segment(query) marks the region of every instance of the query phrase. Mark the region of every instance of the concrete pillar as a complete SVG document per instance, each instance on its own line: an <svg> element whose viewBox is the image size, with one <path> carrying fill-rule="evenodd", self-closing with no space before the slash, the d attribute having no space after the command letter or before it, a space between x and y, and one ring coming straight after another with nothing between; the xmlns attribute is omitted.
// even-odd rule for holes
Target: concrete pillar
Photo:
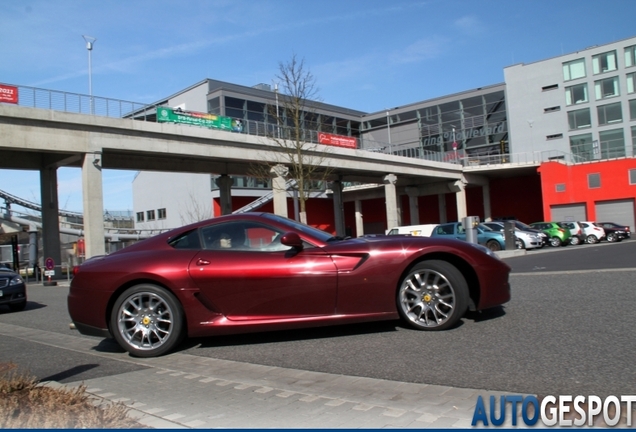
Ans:
<svg viewBox="0 0 636 432"><path fill-rule="evenodd" d="M438 194L439 219L439 223L444 223L448 222L447 218L446 195L444 194Z"/></svg>
<svg viewBox="0 0 636 432"><path fill-rule="evenodd" d="M387 228L389 229L401 225L401 219L397 199L397 192L396 187L397 177L393 174L388 174L383 179L385 186L385 202L387 217Z"/></svg>
<svg viewBox="0 0 636 432"><path fill-rule="evenodd" d="M40 169L40 179L42 218L42 228L43 260L50 258L54 260L55 266L55 274L51 279L57 279L62 277L61 268L61 248L58 211L59 209L57 187L57 167L50 165Z"/></svg>
<svg viewBox="0 0 636 432"><path fill-rule="evenodd" d="M484 212L484 220L487 221L491 221L492 219L491 207L490 192L489 184L484 184L486 185L482 185L483 204Z"/></svg>
<svg viewBox="0 0 636 432"><path fill-rule="evenodd" d="M102 156L100 152L94 153L85 153L82 168L83 210L85 243L85 255L86 259L90 258L97 255L102 255L106 254L105 245L104 214L103 207L103 193L101 165L102 163Z"/></svg>
<svg viewBox="0 0 636 432"><path fill-rule="evenodd" d="M406 191L409 198L410 225L420 225L419 214L419 193L417 187L407 187Z"/></svg>
<svg viewBox="0 0 636 432"><path fill-rule="evenodd" d="M457 220L460 221L467 216L467 204L466 199L465 184L463 180L459 180L454 183L457 189L456 193L457 213Z"/></svg>
<svg viewBox="0 0 636 432"><path fill-rule="evenodd" d="M361 237L364 233L363 215L361 209L361 202L360 200L356 200L354 201L355 209L355 213L356 233L357 237Z"/></svg>
<svg viewBox="0 0 636 432"><path fill-rule="evenodd" d="M216 178L215 183L219 187L220 201L220 205L221 215L227 215L232 213L232 198L231 194L232 180L227 174L222 174L220 177Z"/></svg>
<svg viewBox="0 0 636 432"><path fill-rule="evenodd" d="M289 169L283 165L279 164L270 169L270 174L272 178L272 184L273 200L274 214L288 218L286 176L288 175Z"/></svg>
<svg viewBox="0 0 636 432"><path fill-rule="evenodd" d="M344 212L342 194L343 187L340 180L337 180L331 183L331 189L333 193L334 218L336 233L337 236L346 236L346 229L344 219Z"/></svg>

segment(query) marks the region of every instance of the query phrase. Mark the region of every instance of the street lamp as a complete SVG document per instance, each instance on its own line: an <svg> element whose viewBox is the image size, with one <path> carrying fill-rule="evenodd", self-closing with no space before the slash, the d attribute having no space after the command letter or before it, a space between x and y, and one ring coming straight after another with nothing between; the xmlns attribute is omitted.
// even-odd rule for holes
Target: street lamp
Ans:
<svg viewBox="0 0 636 432"><path fill-rule="evenodd" d="M96 40L96 38L87 35L83 35L83 37L86 42L86 47L88 51L88 60L89 88L90 106L91 114L94 114L94 106L92 92L92 65L91 54L93 47L93 45Z"/></svg>
<svg viewBox="0 0 636 432"><path fill-rule="evenodd" d="M390 120L390 114L388 110L386 110L387 124L388 138L389 150L391 151L392 146L391 139Z"/></svg>
<svg viewBox="0 0 636 432"><path fill-rule="evenodd" d="M274 83L274 87L276 102L276 112L277 132L277 137L280 138L280 131L279 112L279 108L278 89L278 82Z"/></svg>

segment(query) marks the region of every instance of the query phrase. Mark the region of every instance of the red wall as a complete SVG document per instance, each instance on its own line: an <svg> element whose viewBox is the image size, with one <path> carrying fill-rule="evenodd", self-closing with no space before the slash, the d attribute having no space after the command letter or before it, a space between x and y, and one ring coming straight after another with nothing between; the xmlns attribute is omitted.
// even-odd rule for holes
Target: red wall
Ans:
<svg viewBox="0 0 636 432"><path fill-rule="evenodd" d="M543 215L546 220L550 220L551 216L550 208L552 205L586 203L587 216L589 220L596 220L595 202L621 199L636 198L636 184L629 185L629 170L636 169L636 158L626 158L624 159L585 163L573 165L566 165L556 162L543 163L539 169L542 181L543 205ZM599 173L601 187L590 189L588 185L588 174ZM556 191L556 184L565 184L565 191L561 192Z"/></svg>

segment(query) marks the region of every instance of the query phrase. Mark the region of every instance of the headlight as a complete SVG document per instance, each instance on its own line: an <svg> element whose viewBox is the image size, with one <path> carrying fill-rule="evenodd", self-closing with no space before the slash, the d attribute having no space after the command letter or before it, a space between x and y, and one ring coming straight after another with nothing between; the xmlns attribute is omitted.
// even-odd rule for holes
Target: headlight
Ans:
<svg viewBox="0 0 636 432"><path fill-rule="evenodd" d="M24 283L23 279L19 276L16 277L10 280L9 285L10 286L14 285L18 285Z"/></svg>
<svg viewBox="0 0 636 432"><path fill-rule="evenodd" d="M488 248L480 244L474 243L469 243L471 242L467 243L474 247L487 254L488 255L497 259L501 259L500 258L498 255Z"/></svg>

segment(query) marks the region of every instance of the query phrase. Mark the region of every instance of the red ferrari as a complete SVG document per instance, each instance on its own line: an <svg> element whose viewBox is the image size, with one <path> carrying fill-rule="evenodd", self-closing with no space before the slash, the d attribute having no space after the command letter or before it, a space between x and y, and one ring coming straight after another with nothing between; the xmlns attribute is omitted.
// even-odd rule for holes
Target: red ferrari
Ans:
<svg viewBox="0 0 636 432"><path fill-rule="evenodd" d="M343 239L286 218L267 213L247 213L219 217L169 231L105 256L91 258L76 269L68 297L68 307L73 323L82 334L115 338L131 355L142 357L158 356L171 350L186 336L193 337L385 320L401 319L412 328L423 330L442 330L454 326L468 310L481 310L501 305L510 300L509 267L485 247L457 240L406 236L384 236Z"/></svg>

